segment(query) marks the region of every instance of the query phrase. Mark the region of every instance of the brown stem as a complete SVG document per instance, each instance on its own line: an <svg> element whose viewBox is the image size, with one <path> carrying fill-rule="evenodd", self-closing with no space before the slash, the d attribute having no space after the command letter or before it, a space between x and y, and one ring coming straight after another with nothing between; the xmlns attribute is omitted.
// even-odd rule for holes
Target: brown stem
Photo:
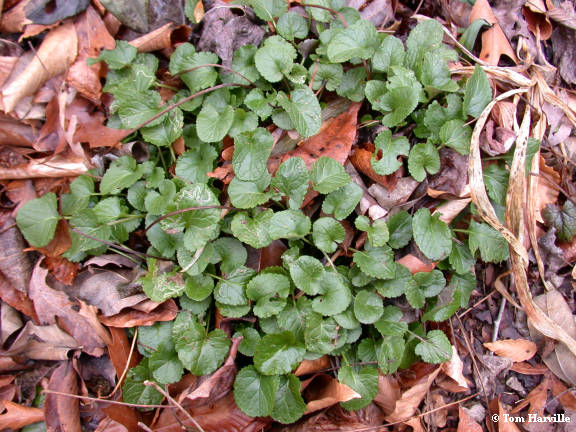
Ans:
<svg viewBox="0 0 576 432"><path fill-rule="evenodd" d="M333 9L324 6L318 5L313 4L301 3L301 6L307 7L311 7L326 10L337 16L345 27L347 28L348 24L345 19L341 13Z"/></svg>
<svg viewBox="0 0 576 432"><path fill-rule="evenodd" d="M191 207L174 211L166 214L158 218L144 229L146 233L150 229L155 225L163 220L172 216L196 210L215 209L220 209L237 210L237 208L228 206L216 205L211 205L207 206L203 206Z"/></svg>
<svg viewBox="0 0 576 432"><path fill-rule="evenodd" d="M120 405L138 408L155 408L166 409L166 408L173 409L177 407L168 405L155 405L135 404L118 401L104 399L84 396L45 389L41 392L49 394L54 394L59 396L63 396L75 399L87 400L95 402L105 403L115 405Z"/></svg>
<svg viewBox="0 0 576 432"><path fill-rule="evenodd" d="M223 69L236 75L246 80L247 81L252 85L254 85L254 82L242 74L227 66L218 64L206 64L198 66L192 68L181 71L176 74L177 75L181 75L185 73L191 72L202 68L209 67L215 67Z"/></svg>

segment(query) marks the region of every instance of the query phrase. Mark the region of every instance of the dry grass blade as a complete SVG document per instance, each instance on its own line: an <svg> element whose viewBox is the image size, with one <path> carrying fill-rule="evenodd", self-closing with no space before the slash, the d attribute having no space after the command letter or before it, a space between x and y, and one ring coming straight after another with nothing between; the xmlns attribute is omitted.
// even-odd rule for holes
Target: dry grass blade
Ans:
<svg viewBox="0 0 576 432"><path fill-rule="evenodd" d="M472 199L483 219L495 229L501 233L524 263L528 263L528 255L526 250L522 244L513 233L500 222L490 201L485 188L480 150L480 136L489 115L496 103L514 95L527 92L528 88L521 88L508 91L499 96L489 103L478 119L472 135L468 171Z"/></svg>

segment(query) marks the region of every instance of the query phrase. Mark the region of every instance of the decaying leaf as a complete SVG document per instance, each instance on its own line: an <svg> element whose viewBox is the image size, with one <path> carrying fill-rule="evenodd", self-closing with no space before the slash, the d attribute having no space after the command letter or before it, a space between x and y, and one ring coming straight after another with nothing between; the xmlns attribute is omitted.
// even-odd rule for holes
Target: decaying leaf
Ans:
<svg viewBox="0 0 576 432"><path fill-rule="evenodd" d="M530 0L526 2L522 8L522 12L527 22L529 30L536 35L541 40L547 40L551 37L553 28L547 13L547 8L544 0Z"/></svg>
<svg viewBox="0 0 576 432"><path fill-rule="evenodd" d="M7 401L1 401L7 411L0 415L0 429L4 430L9 429L17 430L28 425L39 422L44 421L44 410L37 408L23 406L13 402Z"/></svg>
<svg viewBox="0 0 576 432"><path fill-rule="evenodd" d="M3 355L12 356L23 356L30 359L39 360L50 360L54 361L61 360L67 360L69 351L79 348L79 344L74 338L54 324L45 326L38 326L28 321L8 350L2 352Z"/></svg>
<svg viewBox="0 0 576 432"><path fill-rule="evenodd" d="M308 384L304 393L305 400L307 400L306 414L314 412L341 402L345 402L353 399L362 397L346 385L340 383L331 376L325 374L321 374L312 378Z"/></svg>
<svg viewBox="0 0 576 432"><path fill-rule="evenodd" d="M32 60L25 69L15 80L8 82L3 89L1 95L3 108L5 112L9 112L13 110L17 103L24 97L32 94L38 90L45 81L66 71L77 55L77 38L76 31L72 23L67 23L50 31L46 37Z"/></svg>
<svg viewBox="0 0 576 432"><path fill-rule="evenodd" d="M468 382L463 374L463 369L464 365L455 347L452 345L452 356L450 360L442 364L441 368L444 373L453 380L461 387L465 388L469 388Z"/></svg>
<svg viewBox="0 0 576 432"><path fill-rule="evenodd" d="M330 361L329 357L324 355L318 359L312 360L303 360L294 373L296 376L300 376L307 375L319 372L330 367Z"/></svg>
<svg viewBox="0 0 576 432"><path fill-rule="evenodd" d="M482 34L482 49L479 57L489 65L497 65L502 54L507 56L515 62L517 62L515 54L506 36L502 30L487 0L477 0L470 14L469 23L471 23L478 19L484 19L493 26Z"/></svg>
<svg viewBox="0 0 576 432"><path fill-rule="evenodd" d="M131 45L136 47L139 52L150 52L169 48L179 43L188 41L191 32L189 27L185 26L178 26L173 23L168 23L146 34L130 41Z"/></svg>
<svg viewBox="0 0 576 432"><path fill-rule="evenodd" d="M79 400L47 392L44 406L45 412L50 414L46 416L46 424L47 430L58 432L81 432ZM58 367L52 373L48 386L49 390L70 394L78 395L78 377L72 365L71 361L62 361Z"/></svg>
<svg viewBox="0 0 576 432"><path fill-rule="evenodd" d="M546 375L542 380L540 384L533 389L531 391L524 399L517 404L511 412L516 413L521 411L529 405L529 413L535 414L539 417L544 416L544 411L548 398L548 394L551 384L551 379Z"/></svg>
<svg viewBox="0 0 576 432"><path fill-rule="evenodd" d="M466 410L459 406L458 416L459 420L457 432L482 432L483 430L481 426L468 414Z"/></svg>
<svg viewBox="0 0 576 432"><path fill-rule="evenodd" d="M534 356L537 350L536 344L531 341L523 339L510 339L506 340L501 340L493 342L489 342L482 344L487 348L499 356L509 358L516 362L519 362L528 360Z"/></svg>
<svg viewBox="0 0 576 432"><path fill-rule="evenodd" d="M123 328L129 328L139 326L148 326L160 321L172 321L176 316L178 312L178 307L172 298L162 303L158 304L149 300L138 304L132 309L127 309L114 316L107 317L103 316L99 317L100 321L107 326ZM144 302L148 306L142 310L136 308L144 306Z"/></svg>

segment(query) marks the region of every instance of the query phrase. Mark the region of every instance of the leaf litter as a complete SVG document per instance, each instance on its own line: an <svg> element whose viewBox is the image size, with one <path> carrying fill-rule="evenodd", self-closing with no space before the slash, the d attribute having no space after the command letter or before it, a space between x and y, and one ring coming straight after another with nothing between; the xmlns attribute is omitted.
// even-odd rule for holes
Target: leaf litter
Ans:
<svg viewBox="0 0 576 432"><path fill-rule="evenodd" d="M375 427L387 422L404 422L417 431L425 425L442 428L449 424L465 431L481 427L464 411L473 401L451 406L452 397L442 387L495 394L501 386L489 387L489 380L516 372L529 394L496 397L486 407L493 413L520 412L554 413L548 403L550 391L567 410L574 405L569 391L557 378L547 374L539 384L528 378L547 369L535 363L540 357L554 375L571 385L570 365L575 351L573 331L556 323L573 322L573 309L565 299L571 288L569 261L562 262L558 246L567 248L566 243L555 242L553 229L544 239L544 225L558 227L551 218L539 218L546 205L566 209L571 199L571 161L556 127L547 128L546 119L533 120L525 113L520 127L514 117L496 108L489 120L492 105L477 113L467 173L462 169L468 157L448 148L441 148L438 174L431 161L399 154L402 169L385 177L373 171L374 138L358 117L359 102L326 119L313 137L302 139L296 117L274 118L276 162L270 159L274 171L291 156L301 156L308 168L327 155L344 164L349 158L358 171L351 178L360 188L359 209L376 221L401 209L414 213L424 205L434 209L442 198L449 200L442 213L445 224L454 221L461 242L469 216L468 186L473 204L472 215L476 222L485 221L508 240L518 300L527 315L530 332L519 329L512 342L497 334L514 334L510 313L498 313L498 304L486 289L491 283L471 287L474 305L463 321L470 330L476 320L489 318L496 327L495 333L478 332L475 337L496 353L530 366L495 361L478 345L473 352L465 348L463 329L454 321L452 359L419 380L416 365L402 371L416 376L399 384L393 375L380 376L374 404L355 412L345 411L319 395L320 381L329 379L345 392L367 391L362 386L349 388L322 371L334 366L323 362L304 371L306 402L321 406L319 413L305 418L299 426L309 431L313 424L349 428ZM171 322L178 314L178 302L152 302L138 289L139 265L118 255L107 260L97 256L80 268L61 256L70 245L65 222L59 222L55 241L30 253L14 226L14 219L4 218L2 236L10 247L3 258L1 299L23 314L24 321L14 321L11 339L2 348L16 363L28 358L37 363L59 361L51 372L48 389L78 395L76 366L89 363L76 355L81 351L93 356L111 356L118 380L124 377L129 357L133 367L140 357L122 329ZM30 160L2 165L3 210L15 217L14 202L20 199L17 193L7 194L11 183L20 178L75 177L87 171L97 159L89 157L106 151L134 132L106 127L102 108L111 104L101 92L102 62L87 66L84 60L110 48L119 27L101 5L92 6L55 28L34 24L25 18L23 3L11 2L2 22L6 32L7 17L22 17L12 21L12 32L24 32L28 37L47 32L37 51L19 66L21 51L6 61L6 80L1 88L4 110L10 115L1 130L33 155ZM494 25L483 32L474 52L492 66L484 69L498 99L501 107L522 113L526 102L537 108L552 105L565 126L566 140L574 123L574 109L552 91L548 79L557 64L559 76L570 85L569 64L570 38L557 38L571 26L572 9L566 3L554 8L547 2L529 2L514 16L527 28L528 52L520 55L526 46L516 47L503 10L477 1L469 22L481 17ZM194 394L194 385L210 403L184 398L185 409L208 430L258 430L271 424L272 419L252 420L237 407L233 396L234 354L202 385L183 377L181 394ZM50 430L80 430L80 406L69 397L47 393L45 405L57 414L45 423ZM438 256L415 234L414 243L406 248L398 261L413 273L430 272L438 265L445 270ZM248 249L250 266L258 271L282 265L290 250L288 242L276 240L277 247ZM13 429L42 420L39 409L17 404L24 402L13 395L0 419ZM172 48L180 30L168 24L132 42L143 51ZM354 4L362 16L383 27L407 15L408 5L383 2L386 14L375 14L366 4ZM157 427L131 407L108 406L108 424L125 424L132 431L140 420ZM244 43L234 36L204 42L206 49L218 52L225 66L234 65L232 52ZM501 196L481 171L492 163L509 170L510 187L505 179ZM251 4L259 18L268 21L284 14L284 6L272 1L272 10L255 1ZM318 209L318 197L308 194L303 200L305 214L312 216ZM236 20L232 6L222 3L215 13L206 8L204 17L224 13L227 19ZM487 276L505 271L498 263L476 263L476 273L484 265ZM177 427L178 409L164 409L160 417L170 418L164 427ZM78 92L62 92L53 82L61 74ZM516 69L497 66L502 53L522 66ZM260 30L250 8L239 22ZM551 34L554 55L546 58L541 45ZM142 250L142 233L135 230L129 247ZM453 246L448 259L472 266L475 262L457 255ZM472 68L451 65L452 73L472 77ZM528 135L542 142L534 155L528 147ZM542 281L530 273L533 253ZM389 295L386 307L407 307ZM480 151L503 158L487 164ZM454 273L448 287L461 287L463 282ZM311 15L318 20L331 19L319 8ZM420 408L438 410L430 415L414 417ZM234 318L225 318L223 329L235 328ZM541 75L533 61L545 65L547 75ZM426 178L424 182L414 181L408 174L420 179L420 165ZM347 248L338 249L337 256L353 255ZM149 49L147 43L161 38L164 42ZM59 154L50 156L34 154L38 149ZM328 393L335 403L350 401ZM80 141L104 151L81 148ZM346 10L346 20L354 21L352 10ZM354 101L355 96L344 88L340 91ZM298 80L296 68L286 79ZM571 242L573 234L566 230L563 238ZM340 55L333 44L327 54ZM193 259L202 262L202 248ZM472 366L475 357L481 362L480 368ZM403 193L399 186L413 182ZM525 180L525 166L533 173ZM45 255L43 269L37 256ZM49 47L57 54L46 58ZM356 247L367 241L357 238ZM236 23L228 28L235 35ZM355 79L349 70L345 79ZM527 208L527 217L517 210ZM400 134L411 134L400 126ZM509 149L515 139L515 153ZM485 136L479 135L486 123ZM539 153L551 164L545 165Z"/></svg>

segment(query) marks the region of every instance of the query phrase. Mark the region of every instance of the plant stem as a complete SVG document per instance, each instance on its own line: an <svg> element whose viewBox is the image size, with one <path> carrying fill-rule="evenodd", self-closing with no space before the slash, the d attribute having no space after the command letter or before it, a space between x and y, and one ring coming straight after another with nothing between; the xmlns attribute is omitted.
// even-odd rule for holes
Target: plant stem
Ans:
<svg viewBox="0 0 576 432"><path fill-rule="evenodd" d="M324 6L312 4L305 3L301 3L301 6L308 7L316 8L326 10L330 12L334 15L338 16L338 17L346 29L348 27L348 23L347 22L341 13L333 9Z"/></svg>
<svg viewBox="0 0 576 432"><path fill-rule="evenodd" d="M215 205L208 206L203 206L191 207L174 211L166 214L158 218L144 229L146 233L150 229L155 225L163 220L172 216L196 210L217 209L237 210L237 208L229 206Z"/></svg>

